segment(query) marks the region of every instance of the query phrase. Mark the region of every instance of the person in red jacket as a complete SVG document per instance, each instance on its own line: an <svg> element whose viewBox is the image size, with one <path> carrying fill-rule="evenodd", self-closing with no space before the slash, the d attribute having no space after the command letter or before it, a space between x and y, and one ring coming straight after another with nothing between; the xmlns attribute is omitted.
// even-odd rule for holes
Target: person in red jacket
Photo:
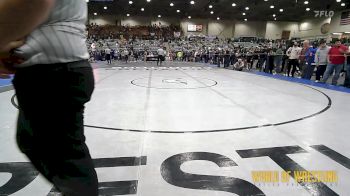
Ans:
<svg viewBox="0 0 350 196"><path fill-rule="evenodd" d="M335 74L332 80L332 85L337 85L339 77L344 65L345 61L345 55L348 50L348 49L346 46L342 45L340 40L336 40L335 44L333 46L330 50L328 54L328 62L329 62L327 66L326 71L323 77L322 82L325 83L329 80L328 79L333 73L335 70Z"/></svg>

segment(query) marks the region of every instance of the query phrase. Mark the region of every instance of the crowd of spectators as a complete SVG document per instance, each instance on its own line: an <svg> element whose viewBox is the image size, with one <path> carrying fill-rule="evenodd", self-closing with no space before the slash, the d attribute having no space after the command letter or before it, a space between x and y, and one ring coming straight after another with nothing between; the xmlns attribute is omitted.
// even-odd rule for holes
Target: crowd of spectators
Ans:
<svg viewBox="0 0 350 196"><path fill-rule="evenodd" d="M103 25L91 24L87 25L88 38L96 40L105 39L117 39L124 38L128 40L131 39L162 39L167 40L174 39L174 32L178 32L181 36L181 30L180 26L173 25L167 26L163 26L160 22L158 25L154 24L150 26L132 26L124 25L120 26L110 25Z"/></svg>
<svg viewBox="0 0 350 196"><path fill-rule="evenodd" d="M339 77L342 73L350 77L350 60L347 46L341 44L342 41L349 43L348 40L335 40L331 43L328 43L324 40L315 40L311 42L307 40L279 40L257 39L253 40L239 39L220 39L216 37L212 38L199 36L163 39L158 38L152 39L144 39L139 36L128 35L132 38L113 36L119 33L132 31L126 27L121 27L123 31L114 34L106 33L117 27L106 26L106 30L98 30L103 28L95 26L95 30L89 34L88 44L93 60L106 60L106 51L110 54L110 58L114 60L137 61L145 61L157 56L157 50L164 47L166 51L166 59L170 61L197 62L209 63L220 67L242 71L257 70L272 74L281 74L290 77L296 77L319 82L327 82L328 78L332 75L332 84L337 86ZM345 79L344 86L350 87L348 79ZM148 27L134 27L140 29ZM172 31L170 26L167 31ZM156 35L160 35L159 31ZM108 39L104 39L107 35Z"/></svg>

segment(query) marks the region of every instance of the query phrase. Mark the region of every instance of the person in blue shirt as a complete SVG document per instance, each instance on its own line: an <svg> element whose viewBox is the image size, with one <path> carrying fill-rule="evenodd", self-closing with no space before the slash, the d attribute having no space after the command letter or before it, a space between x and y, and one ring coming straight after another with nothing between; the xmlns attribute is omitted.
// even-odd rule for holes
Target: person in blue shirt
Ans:
<svg viewBox="0 0 350 196"><path fill-rule="evenodd" d="M303 77L303 79L311 80L310 79L312 78L315 67L316 67L315 62L315 56L317 49L317 47L315 47L315 44L307 50L305 54L305 60L307 65L306 66L305 73Z"/></svg>

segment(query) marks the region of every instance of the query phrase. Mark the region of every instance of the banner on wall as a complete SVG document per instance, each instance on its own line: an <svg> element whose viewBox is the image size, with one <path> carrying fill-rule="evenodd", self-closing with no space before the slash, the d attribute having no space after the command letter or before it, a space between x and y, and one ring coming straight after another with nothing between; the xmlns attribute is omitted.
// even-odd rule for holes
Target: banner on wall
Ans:
<svg viewBox="0 0 350 196"><path fill-rule="evenodd" d="M188 30L187 28L188 32L202 32L203 30L203 25L188 25Z"/></svg>
<svg viewBox="0 0 350 196"><path fill-rule="evenodd" d="M346 12L342 12L341 16L340 25L350 25L350 11L344 11Z"/></svg>

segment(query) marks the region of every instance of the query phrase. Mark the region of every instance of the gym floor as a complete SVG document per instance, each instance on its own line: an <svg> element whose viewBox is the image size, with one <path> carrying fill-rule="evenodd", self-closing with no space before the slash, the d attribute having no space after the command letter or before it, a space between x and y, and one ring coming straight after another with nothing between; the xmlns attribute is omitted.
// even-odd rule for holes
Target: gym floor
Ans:
<svg viewBox="0 0 350 196"><path fill-rule="evenodd" d="M85 131L89 148L95 162L100 184L100 195L192 196L259 195L288 195L292 196L321 195L348 195L350 190L350 131L350 94L345 90L325 88L315 85L283 80L277 77L269 77L265 75L221 69L200 64L190 63L165 63L161 68L151 63L140 62L125 64L121 63L110 65L95 65L96 88L91 102L86 105ZM17 148L14 135L17 114L15 92L6 85L0 94L0 195L29 196L56 195L55 190L31 166ZM317 171L335 174L335 179L328 182L308 181L296 181L297 177L295 173L301 171ZM262 181L256 181L252 174L260 171L277 174L278 179L270 183L266 178ZM290 178L285 179L284 172L291 172Z"/></svg>

